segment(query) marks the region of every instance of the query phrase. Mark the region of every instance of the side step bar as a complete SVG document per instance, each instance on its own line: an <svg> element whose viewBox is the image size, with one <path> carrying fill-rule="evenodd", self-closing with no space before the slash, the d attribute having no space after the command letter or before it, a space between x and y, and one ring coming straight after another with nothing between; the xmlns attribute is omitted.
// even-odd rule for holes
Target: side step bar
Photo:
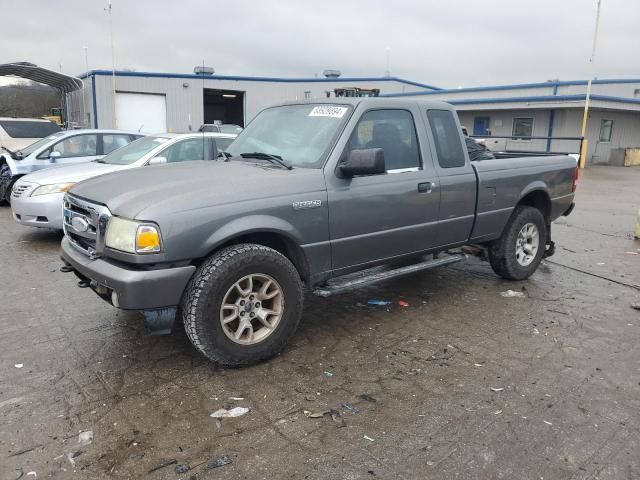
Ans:
<svg viewBox="0 0 640 480"><path fill-rule="evenodd" d="M438 258L399 268L369 275L352 280L348 280L342 283L337 283L314 289L313 293L318 296L323 297L327 297L342 293L382 281L413 273L438 267L455 263L467 258L466 254L455 254L444 257Z"/></svg>

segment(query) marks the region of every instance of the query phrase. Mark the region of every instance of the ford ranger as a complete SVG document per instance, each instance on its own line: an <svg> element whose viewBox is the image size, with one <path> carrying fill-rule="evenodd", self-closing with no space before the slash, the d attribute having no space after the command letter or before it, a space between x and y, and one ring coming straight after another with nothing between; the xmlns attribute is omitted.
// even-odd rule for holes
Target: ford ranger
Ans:
<svg viewBox="0 0 640 480"><path fill-rule="evenodd" d="M498 275L511 280L525 280L535 271L543 257L552 254L551 222L572 211L578 171L575 159L568 156L520 157L470 161L456 113L450 104L411 99L343 98L285 104L264 109L215 162L197 161L112 173L75 184L64 197L63 271L75 271L81 287L88 287L117 308L142 311L150 326L167 333L178 317L195 348L218 365L240 366L262 361L280 352L296 330L303 312L304 285L323 297L376 281L460 260L461 254L444 255L455 247L471 244L486 247L491 266Z"/></svg>

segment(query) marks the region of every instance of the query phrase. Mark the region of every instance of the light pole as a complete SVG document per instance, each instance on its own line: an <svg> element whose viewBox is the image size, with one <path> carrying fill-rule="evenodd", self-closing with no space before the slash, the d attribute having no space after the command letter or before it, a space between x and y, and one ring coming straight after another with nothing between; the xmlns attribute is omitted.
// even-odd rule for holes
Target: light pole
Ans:
<svg viewBox="0 0 640 480"><path fill-rule="evenodd" d="M589 105L591 92L592 82L594 75L595 56L597 41L599 27L601 0L597 0L597 6L595 27L594 31L591 55L589 60L590 68L585 99L585 103L582 123L581 136L583 140L580 155L579 165L581 169L585 168L588 145L588 141L585 139L588 116Z"/></svg>
<svg viewBox="0 0 640 480"><path fill-rule="evenodd" d="M110 37L112 60L112 111L114 128L118 129L117 128L117 122L115 102L116 102L116 86L115 63L115 55L113 35L112 20L111 14L112 12L112 5L111 0L108 0L108 4L105 9L109 16L109 23Z"/></svg>

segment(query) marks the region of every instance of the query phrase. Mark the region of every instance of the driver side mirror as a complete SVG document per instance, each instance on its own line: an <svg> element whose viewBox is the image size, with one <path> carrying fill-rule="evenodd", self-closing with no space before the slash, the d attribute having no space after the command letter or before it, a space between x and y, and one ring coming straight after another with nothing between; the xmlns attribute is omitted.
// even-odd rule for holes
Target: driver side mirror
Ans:
<svg viewBox="0 0 640 480"><path fill-rule="evenodd" d="M52 163L56 163L58 159L60 159L62 156L60 152L56 151L51 151L49 154L48 158L51 164Z"/></svg>
<svg viewBox="0 0 640 480"><path fill-rule="evenodd" d="M374 148L370 149L358 149L350 151L346 160L339 164L339 169L343 176L348 177L352 177L360 175L373 175L386 173L386 169L384 157L383 149L379 148Z"/></svg>
<svg viewBox="0 0 640 480"><path fill-rule="evenodd" d="M147 165L155 165L166 164L167 162L167 157L157 156L151 159L150 159Z"/></svg>

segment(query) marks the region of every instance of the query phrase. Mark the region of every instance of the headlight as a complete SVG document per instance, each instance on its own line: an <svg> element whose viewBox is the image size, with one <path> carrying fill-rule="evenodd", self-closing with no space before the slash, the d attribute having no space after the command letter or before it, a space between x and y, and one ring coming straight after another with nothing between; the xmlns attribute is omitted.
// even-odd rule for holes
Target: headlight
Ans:
<svg viewBox="0 0 640 480"><path fill-rule="evenodd" d="M109 221L106 232L105 239L105 245L110 248L131 253L158 253L161 249L161 239L159 231L156 226L127 219L118 217L112 217Z"/></svg>
<svg viewBox="0 0 640 480"><path fill-rule="evenodd" d="M44 195L48 194L61 193L67 192L75 183L60 183L58 184L54 184L44 185L40 186L33 191L31 195L32 196Z"/></svg>

